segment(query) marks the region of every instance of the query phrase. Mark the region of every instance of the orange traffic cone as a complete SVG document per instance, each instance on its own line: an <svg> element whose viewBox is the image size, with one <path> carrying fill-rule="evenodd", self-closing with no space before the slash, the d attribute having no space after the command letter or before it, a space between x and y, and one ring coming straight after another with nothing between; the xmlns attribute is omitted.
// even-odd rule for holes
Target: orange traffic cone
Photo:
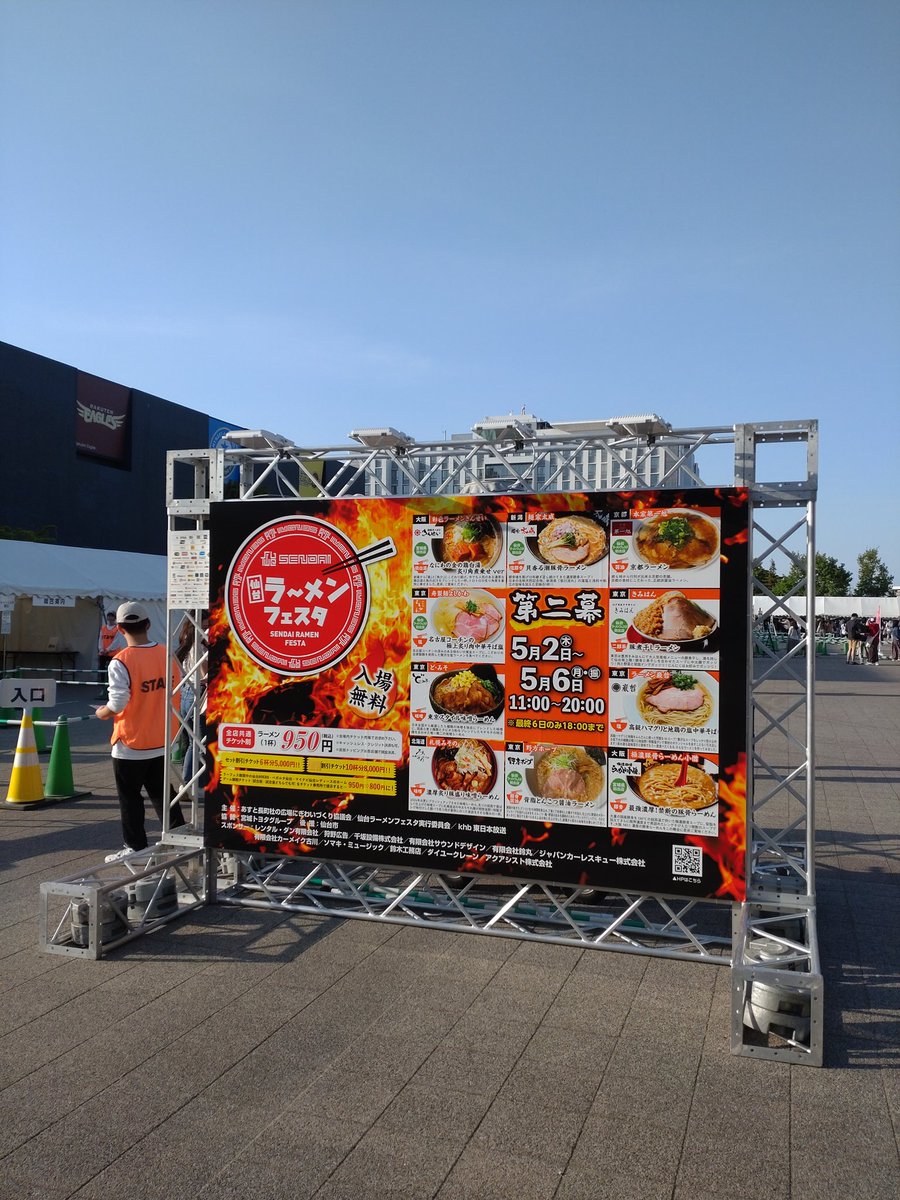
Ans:
<svg viewBox="0 0 900 1200"><path fill-rule="evenodd" d="M10 805L30 807L45 803L42 780L34 734L33 720L29 709L23 709L19 734L6 802Z"/></svg>
<svg viewBox="0 0 900 1200"><path fill-rule="evenodd" d="M45 800L54 802L79 798L93 794L88 790L76 790L74 783L67 719L64 714L57 719L47 772Z"/></svg>

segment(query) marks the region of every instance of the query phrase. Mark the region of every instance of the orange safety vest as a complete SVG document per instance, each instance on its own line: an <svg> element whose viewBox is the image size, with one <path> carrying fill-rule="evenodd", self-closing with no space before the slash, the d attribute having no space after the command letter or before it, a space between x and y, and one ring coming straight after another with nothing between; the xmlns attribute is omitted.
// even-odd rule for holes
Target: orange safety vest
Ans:
<svg viewBox="0 0 900 1200"><path fill-rule="evenodd" d="M170 713L170 727L168 737L165 732L165 695L167 662L171 673L171 685L173 689L180 679L181 672L175 659L170 656L165 646L158 644L150 646L129 646L112 656L126 666L130 679L130 699L124 710L115 716L111 741L114 745L119 739L132 749L143 750L162 748L174 739L178 731L178 721L173 709Z"/></svg>
<svg viewBox="0 0 900 1200"><path fill-rule="evenodd" d="M101 626L100 635L100 641L101 653L106 655L110 646L115 639L118 633L118 628L115 624L111 626L105 625Z"/></svg>

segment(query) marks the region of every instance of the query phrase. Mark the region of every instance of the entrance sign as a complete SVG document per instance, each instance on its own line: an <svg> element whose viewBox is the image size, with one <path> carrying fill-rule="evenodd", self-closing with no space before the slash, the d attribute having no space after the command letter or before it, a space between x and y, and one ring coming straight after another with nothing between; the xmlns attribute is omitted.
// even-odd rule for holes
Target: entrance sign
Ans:
<svg viewBox="0 0 900 1200"><path fill-rule="evenodd" d="M205 844L217 848L486 874L733 901L745 899L747 730L748 514L746 489L719 488L676 491L224 502L210 504L210 642L207 714L210 768L205 807Z"/></svg>
<svg viewBox="0 0 900 1200"><path fill-rule="evenodd" d="M56 704L56 680L51 678L46 679L9 677L0 680L0 707L13 708L53 708Z"/></svg>

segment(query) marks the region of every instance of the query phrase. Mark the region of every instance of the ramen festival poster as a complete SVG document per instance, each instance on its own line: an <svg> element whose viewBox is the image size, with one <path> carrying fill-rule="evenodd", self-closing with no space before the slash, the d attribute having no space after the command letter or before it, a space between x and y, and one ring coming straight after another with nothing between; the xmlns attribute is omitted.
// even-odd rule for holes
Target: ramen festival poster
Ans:
<svg viewBox="0 0 900 1200"><path fill-rule="evenodd" d="M218 502L210 510L211 591L205 844L215 848L491 875L640 892L736 900L745 899L748 626L748 504L746 490L702 490Z"/></svg>

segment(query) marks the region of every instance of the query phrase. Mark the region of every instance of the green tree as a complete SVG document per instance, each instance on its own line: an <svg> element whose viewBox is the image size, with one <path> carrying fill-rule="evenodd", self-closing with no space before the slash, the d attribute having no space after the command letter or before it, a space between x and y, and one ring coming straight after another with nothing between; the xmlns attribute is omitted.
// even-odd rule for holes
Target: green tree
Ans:
<svg viewBox="0 0 900 1200"><path fill-rule="evenodd" d="M849 596L852 577L852 573L834 557L823 554L815 554L815 576L816 596ZM806 573L806 559L793 559L792 566L786 575L779 578L773 590L778 596L787 594L798 584L805 583Z"/></svg>
<svg viewBox="0 0 900 1200"><path fill-rule="evenodd" d="M771 559L768 567L761 565L756 568L754 572L755 580L753 589L755 594L762 594L762 589L758 584L764 584L771 591L776 594L780 594L778 591L778 585L781 578L776 570L774 560Z"/></svg>
<svg viewBox="0 0 900 1200"><path fill-rule="evenodd" d="M806 575L806 564L805 559L795 558L789 571L784 575L779 577L773 590L778 595L785 595L792 591L796 585L805 583ZM805 587L801 587L800 592L805 591Z"/></svg>
<svg viewBox="0 0 900 1200"><path fill-rule="evenodd" d="M820 596L849 596L852 579L852 572L842 563L832 556L821 554L816 554L815 564L816 586L816 593Z"/></svg>
<svg viewBox="0 0 900 1200"><path fill-rule="evenodd" d="M38 542L47 543L56 543L56 527L47 525L35 530L13 527L5 525L0 525L0 539Z"/></svg>
<svg viewBox="0 0 900 1200"><path fill-rule="evenodd" d="M861 553L858 558L858 579L854 594L858 596L870 596L877 597L893 595L893 577L887 567L879 556L877 548L868 548Z"/></svg>

